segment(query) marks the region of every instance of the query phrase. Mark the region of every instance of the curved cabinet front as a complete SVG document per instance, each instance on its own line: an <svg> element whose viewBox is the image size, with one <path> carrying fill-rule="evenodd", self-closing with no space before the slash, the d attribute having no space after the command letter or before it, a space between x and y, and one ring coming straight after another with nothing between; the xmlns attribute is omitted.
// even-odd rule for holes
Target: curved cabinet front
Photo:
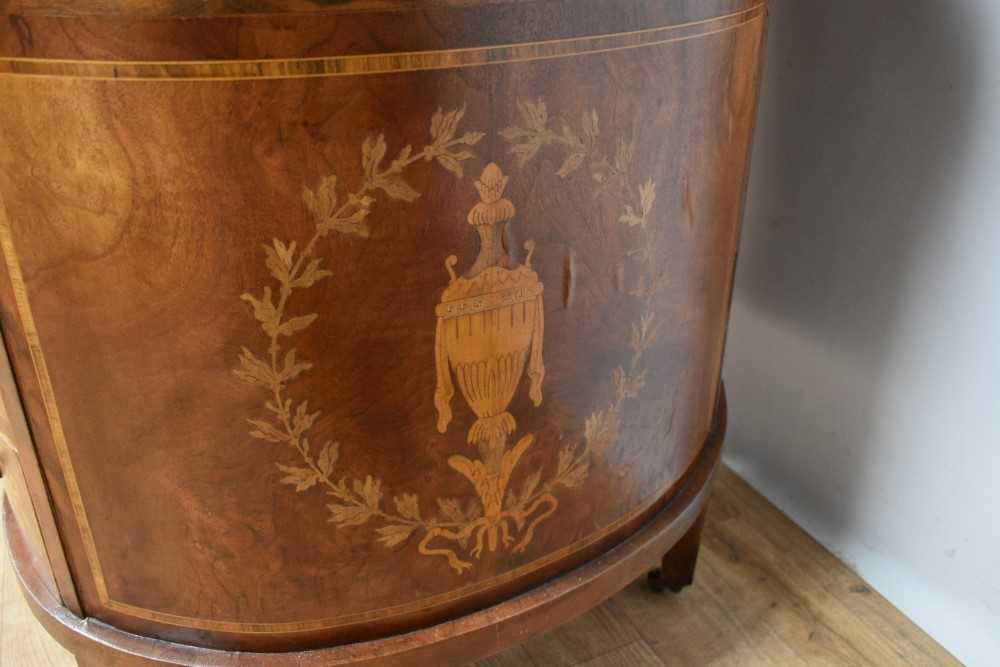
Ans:
<svg viewBox="0 0 1000 667"><path fill-rule="evenodd" d="M0 244L3 258L2 323L12 370L4 402L23 405L26 422L7 437L22 492L13 502L19 569L30 569L36 603L134 634L196 647L265 653L371 642L492 610L514 619L526 594L558 596L559 574L627 558L630 546L666 513L690 525L683 511L716 462L712 433L757 87L765 9L758 1L562 1L272 3L216 12L211 2L186 16L187 3L47 2L10 2L0 32ZM612 590L612 565L593 572L595 602ZM661 532L660 556L684 531L668 521ZM584 610L556 610L539 628Z"/></svg>

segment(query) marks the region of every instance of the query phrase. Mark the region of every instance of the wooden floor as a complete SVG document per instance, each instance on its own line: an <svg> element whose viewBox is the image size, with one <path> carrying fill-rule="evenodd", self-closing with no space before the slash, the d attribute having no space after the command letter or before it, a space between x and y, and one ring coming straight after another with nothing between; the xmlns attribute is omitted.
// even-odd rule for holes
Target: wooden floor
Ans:
<svg viewBox="0 0 1000 667"><path fill-rule="evenodd" d="M494 658L480 662L476 667L605 667L720 666L869 665L875 667L961 664L733 473L726 470L718 482L705 529L696 585L679 595L651 593L640 580L601 607L563 627ZM27 610L6 557L0 570L0 664L4 667L74 667L73 658L47 636Z"/></svg>

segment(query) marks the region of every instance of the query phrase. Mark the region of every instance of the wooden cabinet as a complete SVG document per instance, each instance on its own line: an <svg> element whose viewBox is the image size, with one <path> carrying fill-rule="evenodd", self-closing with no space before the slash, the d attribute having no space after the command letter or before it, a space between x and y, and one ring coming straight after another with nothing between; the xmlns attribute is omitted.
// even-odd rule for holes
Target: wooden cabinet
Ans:
<svg viewBox="0 0 1000 667"><path fill-rule="evenodd" d="M689 581L697 551L699 518L718 459L725 414L719 378L758 83L766 7L758 0L282 0L242 2L159 0L14 0L0 3L0 317L9 365L0 363L7 531L28 598L49 629L87 664L456 665L487 655L580 614L665 559L657 584L676 588Z"/></svg>

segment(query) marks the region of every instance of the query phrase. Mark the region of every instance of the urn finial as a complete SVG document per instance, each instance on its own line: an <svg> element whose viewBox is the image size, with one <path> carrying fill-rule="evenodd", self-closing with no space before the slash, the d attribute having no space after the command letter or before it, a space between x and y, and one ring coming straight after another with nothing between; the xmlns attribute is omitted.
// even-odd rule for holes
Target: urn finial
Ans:
<svg viewBox="0 0 1000 667"><path fill-rule="evenodd" d="M475 184L483 203L490 204L498 202L502 197L506 186L508 182L508 177L504 175L500 167L496 163L492 162L486 166L479 179Z"/></svg>
<svg viewBox="0 0 1000 667"><path fill-rule="evenodd" d="M475 205L469 213L467 220L471 225L478 227L489 227L503 223L514 217L516 210L513 204L503 196L508 180L496 163L491 162L485 168L475 186L481 196L481 201Z"/></svg>

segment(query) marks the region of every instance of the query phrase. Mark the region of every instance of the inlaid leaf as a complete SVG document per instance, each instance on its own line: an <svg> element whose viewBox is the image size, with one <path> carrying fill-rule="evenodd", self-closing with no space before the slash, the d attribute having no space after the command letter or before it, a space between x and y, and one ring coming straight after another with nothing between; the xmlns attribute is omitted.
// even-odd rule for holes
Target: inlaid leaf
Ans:
<svg viewBox="0 0 1000 667"><path fill-rule="evenodd" d="M449 521L460 523L465 521L465 516L457 499L451 498L438 498L437 503L442 516Z"/></svg>
<svg viewBox="0 0 1000 667"><path fill-rule="evenodd" d="M484 138L485 134L484 132L476 131L468 131L458 141L463 144L468 145L475 145Z"/></svg>
<svg viewBox="0 0 1000 667"><path fill-rule="evenodd" d="M579 448L574 444L568 444L559 449L557 471L555 482L560 485L570 488L580 487L588 476L590 461L590 446Z"/></svg>
<svg viewBox="0 0 1000 667"><path fill-rule="evenodd" d="M431 120L430 131L431 137L436 140L440 136L444 115L443 108L439 107L432 116Z"/></svg>
<svg viewBox="0 0 1000 667"><path fill-rule="evenodd" d="M545 104L541 99L535 102L527 100L518 100L517 104L525 127L513 126L504 129L500 133L511 145L507 152L516 156L518 164L522 167L536 155L543 145L560 138L547 129L548 116ZM572 129L564 125L564 140L576 146L582 146Z"/></svg>
<svg viewBox="0 0 1000 667"><path fill-rule="evenodd" d="M303 200L308 210L315 215L319 205L316 195L311 189L306 186L303 186L302 194Z"/></svg>
<svg viewBox="0 0 1000 667"><path fill-rule="evenodd" d="M404 494L401 496L396 496L394 500L397 510L402 517L420 521L419 498L413 494Z"/></svg>
<svg viewBox="0 0 1000 667"><path fill-rule="evenodd" d="M430 130L434 145L442 145L450 141L456 133L458 124L464 116L467 107L464 104L461 108L443 112L440 107L432 117Z"/></svg>
<svg viewBox="0 0 1000 667"><path fill-rule="evenodd" d="M541 478L541 470L536 470L526 478L521 494L522 501L528 501L539 485Z"/></svg>
<svg viewBox="0 0 1000 667"><path fill-rule="evenodd" d="M292 267L296 243L293 241L288 247L277 239L273 239L273 245L267 245L263 246L266 257L265 263L274 278L283 284L287 283L291 278L290 271Z"/></svg>
<svg viewBox="0 0 1000 667"><path fill-rule="evenodd" d="M368 136L363 143L362 148L362 162L363 168L369 182L374 182L379 172L379 168L387 150L384 134L381 133L376 136Z"/></svg>
<svg viewBox="0 0 1000 667"><path fill-rule="evenodd" d="M318 200L326 216L329 215L336 209L338 201L337 188L337 177L333 173L321 180L318 191Z"/></svg>
<svg viewBox="0 0 1000 667"><path fill-rule="evenodd" d="M625 213L619 217L618 221L631 227L642 225L644 221L643 218L636 213L631 205L625 205Z"/></svg>
<svg viewBox="0 0 1000 667"><path fill-rule="evenodd" d="M270 400L265 401L265 407L272 412L280 416L290 413L291 407L291 399L284 399L276 404L274 401Z"/></svg>
<svg viewBox="0 0 1000 667"><path fill-rule="evenodd" d="M581 487L588 477L590 461L588 457L581 457L575 461L574 465L566 475L560 479L560 483L567 488L577 488Z"/></svg>
<svg viewBox="0 0 1000 667"><path fill-rule="evenodd" d="M656 313L653 312L643 313L639 320L639 328L642 332L642 338L646 341L647 345L656 341L657 335L659 327L656 323Z"/></svg>
<svg viewBox="0 0 1000 667"><path fill-rule="evenodd" d="M304 401L298 405L293 420L293 426L296 434L302 434L310 429L321 414L321 410L311 413L308 412L308 401Z"/></svg>
<svg viewBox="0 0 1000 667"><path fill-rule="evenodd" d="M626 398L624 390L626 372L622 366L617 366L612 372L612 384L616 391L616 395L620 401Z"/></svg>
<svg viewBox="0 0 1000 667"><path fill-rule="evenodd" d="M508 504L508 508L521 508L528 504L531 500L533 495L539 484L541 479L541 470L537 469L530 474L525 480L520 493L518 493L513 490L509 491Z"/></svg>
<svg viewBox="0 0 1000 667"><path fill-rule="evenodd" d="M340 233L356 235L362 237L366 237L370 234L367 225L363 224L370 212L374 199L368 196L359 197L352 195L348 203L349 205L348 211L343 212L341 217L332 218L319 225L320 232L336 231Z"/></svg>
<svg viewBox="0 0 1000 667"><path fill-rule="evenodd" d="M255 428L249 433L253 437L273 442L285 442L289 440L289 435L271 423L263 420L247 419L247 422Z"/></svg>
<svg viewBox="0 0 1000 667"><path fill-rule="evenodd" d="M622 173L627 172L631 164L633 158L635 145L633 140L627 141L623 139L618 143L614 161L614 166L617 171Z"/></svg>
<svg viewBox="0 0 1000 667"><path fill-rule="evenodd" d="M332 515L330 521L336 523L339 527L359 526L367 522L373 514L372 510L363 505L343 504L332 503L327 506Z"/></svg>
<svg viewBox="0 0 1000 667"><path fill-rule="evenodd" d="M465 510L465 519L468 521L474 521L483 516L483 508L480 500L476 497L470 497L468 500Z"/></svg>
<svg viewBox="0 0 1000 667"><path fill-rule="evenodd" d="M648 216L652 209L656 196L656 185L652 179L649 179L639 187L640 201L643 218Z"/></svg>
<svg viewBox="0 0 1000 667"><path fill-rule="evenodd" d="M278 333L286 336L290 336L299 331L303 330L313 323L319 315L314 313L308 315L291 318L282 323L278 329Z"/></svg>
<svg viewBox="0 0 1000 667"><path fill-rule="evenodd" d="M357 504L358 499L354 495L350 489L349 489L345 479L341 478L338 482L330 484L327 494L336 498L346 503Z"/></svg>
<svg viewBox="0 0 1000 667"><path fill-rule="evenodd" d="M441 141L449 141L455 136L459 124L466 112L467 105L463 103L462 107L454 110L445 115L440 138Z"/></svg>
<svg viewBox="0 0 1000 667"><path fill-rule="evenodd" d="M509 142L515 142L527 138L533 134L528 130L517 126L510 126L500 131L499 134Z"/></svg>
<svg viewBox="0 0 1000 667"><path fill-rule="evenodd" d="M598 410L592 413L585 421L585 439L589 448L594 449L605 449L616 439L619 425L619 418L617 410L610 408L602 410Z"/></svg>
<svg viewBox="0 0 1000 667"><path fill-rule="evenodd" d="M394 199L411 202L420 197L420 193L413 188L400 176L391 176L387 177L380 177L376 182L377 187L381 189L389 196Z"/></svg>
<svg viewBox="0 0 1000 667"><path fill-rule="evenodd" d="M645 368L641 370L624 375L622 390L624 397L629 399L636 398L641 392L645 385L647 372Z"/></svg>
<svg viewBox="0 0 1000 667"><path fill-rule="evenodd" d="M543 144L543 138L539 137L533 137L521 143L518 143L511 146L508 152L516 157L518 165L522 167L526 165L538 152L541 148Z"/></svg>
<svg viewBox="0 0 1000 667"><path fill-rule="evenodd" d="M579 168L583 162L585 154L581 152L576 152L569 155L563 163L557 173L561 178L565 178L571 174Z"/></svg>
<svg viewBox="0 0 1000 667"><path fill-rule="evenodd" d="M328 478L332 472L339 458L339 443L335 442L332 443L328 442L323 447L317 460L317 466L324 478Z"/></svg>
<svg viewBox="0 0 1000 667"><path fill-rule="evenodd" d="M323 221L333 215L338 203L337 186L337 177L331 174L320 181L316 191L314 192L308 188L303 188L303 199L307 208L313 215L317 222Z"/></svg>
<svg viewBox="0 0 1000 667"><path fill-rule="evenodd" d="M524 121L528 128L538 132L544 132L547 128L548 117L546 103L540 99L534 102L527 100L518 100L517 105Z"/></svg>
<svg viewBox="0 0 1000 667"><path fill-rule="evenodd" d="M273 302L273 295L270 287L265 287L261 298L259 299L248 293L242 294L240 298L248 302L252 305L255 318L261 323L264 330L269 336L273 336L277 330L279 315Z"/></svg>
<svg viewBox="0 0 1000 667"><path fill-rule="evenodd" d="M295 348L291 348L286 352L283 363L283 367L277 379L281 382L286 382L295 378L303 372L312 368L312 364L308 362L298 362L296 359L296 352Z"/></svg>
<svg viewBox="0 0 1000 667"><path fill-rule="evenodd" d="M406 145L392 162L389 171L394 173L398 173L404 169L412 154L412 145Z"/></svg>
<svg viewBox="0 0 1000 667"><path fill-rule="evenodd" d="M331 271L319 268L322 260L317 258L310 261L289 284L294 288L306 288L310 287L318 281L322 279L333 275Z"/></svg>
<svg viewBox="0 0 1000 667"><path fill-rule="evenodd" d="M651 312L647 312L642 315L638 324L633 324L630 340L630 345L634 354L640 355L654 344L658 337L658 327L655 321L655 313Z"/></svg>
<svg viewBox="0 0 1000 667"><path fill-rule="evenodd" d="M568 145L577 147L581 149L585 149L585 144L579 137L569 124L563 121L561 125L562 135L564 142Z"/></svg>
<svg viewBox="0 0 1000 667"><path fill-rule="evenodd" d="M339 220L334 223L331 228L340 233L357 236L363 238L368 238L370 235L370 227L362 222L367 215L369 211L361 211L347 219Z"/></svg>
<svg viewBox="0 0 1000 667"><path fill-rule="evenodd" d="M437 162L443 167L454 174L461 179L464 174L463 166L459 160L451 154L444 153L436 157Z"/></svg>
<svg viewBox="0 0 1000 667"><path fill-rule="evenodd" d="M297 242L293 241L288 245L275 238L273 241L273 246L279 258L284 265L289 267L292 265Z"/></svg>
<svg viewBox="0 0 1000 667"><path fill-rule="evenodd" d="M556 477L561 479L571 469L577 457L576 444L567 444L560 448L558 455L557 470Z"/></svg>
<svg viewBox="0 0 1000 667"><path fill-rule="evenodd" d="M398 545L407 540L416 528L414 525L396 524L392 524L380 528L376 531L379 536L379 540L385 547L390 548Z"/></svg>
<svg viewBox="0 0 1000 667"><path fill-rule="evenodd" d="M281 483L295 486L298 493L307 490L316 484L320 479L316 471L310 468L305 468L275 464L282 472L287 473L285 477L281 479Z"/></svg>
<svg viewBox="0 0 1000 667"><path fill-rule="evenodd" d="M242 347L240 355L240 367L233 371L235 375L246 382L252 384L268 388L272 387L278 380L270 366L262 360L257 357L246 347Z"/></svg>
<svg viewBox="0 0 1000 667"><path fill-rule="evenodd" d="M356 495L360 497L371 510L378 510L382 499L381 481L368 474L364 481L354 480L353 485L353 490Z"/></svg>

